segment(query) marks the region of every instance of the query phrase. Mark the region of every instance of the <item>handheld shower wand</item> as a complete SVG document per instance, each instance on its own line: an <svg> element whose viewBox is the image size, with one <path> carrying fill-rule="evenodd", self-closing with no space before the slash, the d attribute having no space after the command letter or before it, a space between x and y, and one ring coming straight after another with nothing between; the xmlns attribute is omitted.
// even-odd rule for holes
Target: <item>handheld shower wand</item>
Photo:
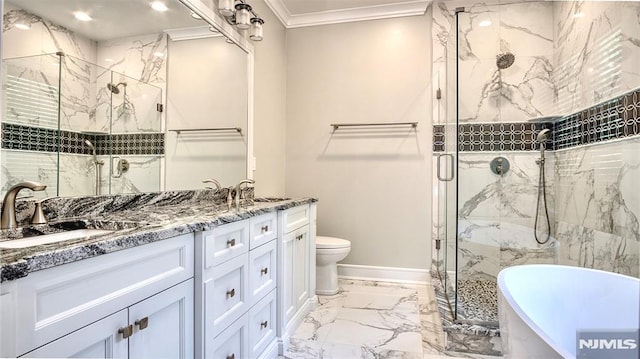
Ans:
<svg viewBox="0 0 640 359"><path fill-rule="evenodd" d="M94 164L95 168L95 194L97 195L99 194L100 174L101 170L100 169L104 162L103 160L98 160L97 157L96 149L92 142L87 139L86 141L85 139L85 144L87 144L92 151L93 158L92 163Z"/></svg>
<svg viewBox="0 0 640 359"><path fill-rule="evenodd" d="M540 168L539 174L538 193L534 226L534 239L540 244L544 244L549 241L551 229L546 196L546 182L544 170L545 158L544 153L547 141L549 141L551 134L551 129L543 129L537 135L536 139L540 146L540 158L536 160L536 164L538 164ZM547 235L545 240L541 241L538 237L537 231L541 197L543 202L547 224Z"/></svg>

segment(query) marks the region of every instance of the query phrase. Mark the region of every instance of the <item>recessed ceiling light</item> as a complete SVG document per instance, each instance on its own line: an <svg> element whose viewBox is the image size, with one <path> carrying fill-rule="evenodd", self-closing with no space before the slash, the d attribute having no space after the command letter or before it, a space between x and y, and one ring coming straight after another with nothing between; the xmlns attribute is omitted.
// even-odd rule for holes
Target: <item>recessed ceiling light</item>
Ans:
<svg viewBox="0 0 640 359"><path fill-rule="evenodd" d="M163 57L166 55L162 52L155 52L152 54L156 57Z"/></svg>
<svg viewBox="0 0 640 359"><path fill-rule="evenodd" d="M16 28L23 30L30 30L31 26L28 24L21 23L17 23L13 26Z"/></svg>
<svg viewBox="0 0 640 359"><path fill-rule="evenodd" d="M159 1L154 1L150 3L151 8L156 11L163 12L169 11L168 10L168 8L163 2Z"/></svg>
<svg viewBox="0 0 640 359"><path fill-rule="evenodd" d="M192 11L191 10L190 15L191 17L198 20L202 20L202 17L194 12Z"/></svg>
<svg viewBox="0 0 640 359"><path fill-rule="evenodd" d="M478 25L481 27L486 27L492 25L492 22L489 20L485 20L481 21Z"/></svg>
<svg viewBox="0 0 640 359"><path fill-rule="evenodd" d="M80 11L78 11L73 13L74 17L78 20L83 21L91 21L92 19L92 17L88 14L84 12Z"/></svg>

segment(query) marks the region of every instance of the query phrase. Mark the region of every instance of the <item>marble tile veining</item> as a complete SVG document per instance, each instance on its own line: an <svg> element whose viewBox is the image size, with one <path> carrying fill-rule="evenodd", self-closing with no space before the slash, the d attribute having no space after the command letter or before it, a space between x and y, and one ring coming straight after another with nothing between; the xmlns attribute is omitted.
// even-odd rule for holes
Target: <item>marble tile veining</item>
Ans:
<svg viewBox="0 0 640 359"><path fill-rule="evenodd" d="M444 345L445 337L440 318L435 293L431 285L419 285L340 279L340 292L332 296L319 296L319 305L309 314L291 337L290 346L284 357L290 359L315 358L349 359L354 358L418 358L422 359L459 358L482 358L473 354L447 352Z"/></svg>

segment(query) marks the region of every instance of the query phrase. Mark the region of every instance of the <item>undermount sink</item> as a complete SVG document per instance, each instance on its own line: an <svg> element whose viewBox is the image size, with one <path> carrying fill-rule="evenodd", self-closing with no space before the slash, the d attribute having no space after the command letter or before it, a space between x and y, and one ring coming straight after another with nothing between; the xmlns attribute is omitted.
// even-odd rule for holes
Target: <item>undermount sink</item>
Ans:
<svg viewBox="0 0 640 359"><path fill-rule="evenodd" d="M66 241L90 238L104 235L118 231L136 229L145 223L130 222L106 221L86 219L88 220L69 220L46 224L30 225L20 228L4 230L0 231L0 249L17 249Z"/></svg>
<svg viewBox="0 0 640 359"><path fill-rule="evenodd" d="M38 235L38 236L12 240L4 241L0 241L0 248L9 249L23 248L40 245L48 244L63 241L93 237L110 233L114 231L101 229L77 229L74 230L49 234Z"/></svg>

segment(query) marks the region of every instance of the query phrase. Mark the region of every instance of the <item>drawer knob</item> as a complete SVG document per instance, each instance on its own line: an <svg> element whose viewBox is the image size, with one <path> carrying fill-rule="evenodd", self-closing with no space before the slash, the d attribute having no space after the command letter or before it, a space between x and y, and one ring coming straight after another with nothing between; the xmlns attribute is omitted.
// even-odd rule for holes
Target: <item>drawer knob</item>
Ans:
<svg viewBox="0 0 640 359"><path fill-rule="evenodd" d="M235 295L235 288L231 288L233 289L227 291L226 293L227 297L233 298Z"/></svg>
<svg viewBox="0 0 640 359"><path fill-rule="evenodd" d="M126 339L130 337L133 333L133 325L128 325L128 326L120 328L119 327L118 333L121 334L122 334L123 339Z"/></svg>
<svg viewBox="0 0 640 359"><path fill-rule="evenodd" d="M136 324L139 328L139 330L143 330L147 328L148 326L148 321L149 321L148 317L145 317L141 319L135 321L135 326Z"/></svg>
<svg viewBox="0 0 640 359"><path fill-rule="evenodd" d="M267 328L268 324L268 321L264 320L266 321L261 322L260 325L261 330L265 328Z"/></svg>
<svg viewBox="0 0 640 359"><path fill-rule="evenodd" d="M263 227L262 225L261 230L263 233L269 231L269 226L267 225L264 226Z"/></svg>
<svg viewBox="0 0 640 359"><path fill-rule="evenodd" d="M227 240L227 242L226 242L228 247L232 247L236 245L236 240L234 239L230 239L232 240Z"/></svg>
<svg viewBox="0 0 640 359"><path fill-rule="evenodd" d="M263 267L265 268L262 268L260 272L262 276L263 275L266 275L268 272L268 267Z"/></svg>
<svg viewBox="0 0 640 359"><path fill-rule="evenodd" d="M231 354L226 356L226 359L235 359L235 353L233 353Z"/></svg>
<svg viewBox="0 0 640 359"><path fill-rule="evenodd" d="M301 234L299 235L297 235L296 238L297 240L301 240L303 237L303 235Z"/></svg>

